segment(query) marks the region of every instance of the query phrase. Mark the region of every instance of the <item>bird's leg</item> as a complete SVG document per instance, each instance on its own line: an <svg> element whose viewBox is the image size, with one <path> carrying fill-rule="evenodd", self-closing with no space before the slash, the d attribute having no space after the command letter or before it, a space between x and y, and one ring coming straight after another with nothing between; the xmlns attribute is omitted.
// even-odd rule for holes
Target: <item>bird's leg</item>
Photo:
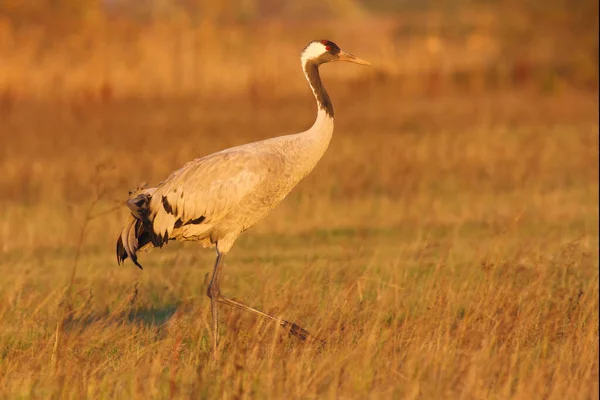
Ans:
<svg viewBox="0 0 600 400"><path fill-rule="evenodd" d="M223 264L225 253L217 252L217 256L211 280L208 287L207 294L211 301L211 307L213 338L213 353L216 358L218 355L217 347L219 338L218 329L218 303L222 303L251 313L275 322L287 330L293 335L304 341L309 338L324 345L323 341L313 336L306 330L294 323L280 319L248 306L235 300L222 296L219 287L220 275Z"/></svg>
<svg viewBox="0 0 600 400"><path fill-rule="evenodd" d="M216 358L218 356L217 347L219 338L218 329L218 303L220 295L219 282L221 269L223 264L224 257L224 253L217 252L217 257L213 271L212 277L207 291L207 295L211 300L212 331L213 341L213 353Z"/></svg>
<svg viewBox="0 0 600 400"><path fill-rule="evenodd" d="M232 307L247 311L254 314L270 320L274 321L279 324L284 328L288 329L291 334L299 338L304 341L309 338L323 344L325 343L323 341L313 336L307 331L301 327L294 323L290 322L277 318L248 306L235 300L219 295L218 299L220 303L226 304Z"/></svg>

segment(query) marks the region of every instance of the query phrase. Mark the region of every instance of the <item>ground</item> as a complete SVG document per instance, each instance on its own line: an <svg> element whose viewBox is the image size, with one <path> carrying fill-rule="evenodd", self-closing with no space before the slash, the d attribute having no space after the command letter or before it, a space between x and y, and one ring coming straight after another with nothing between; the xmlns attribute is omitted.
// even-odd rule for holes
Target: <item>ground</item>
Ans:
<svg viewBox="0 0 600 400"><path fill-rule="evenodd" d="M327 344L303 343L270 323L222 306L221 359L211 359L209 301L205 292L215 253L192 244L170 243L163 249L141 254L142 272L129 262L117 267L114 246L126 213L123 203L128 191L144 181L154 185L188 160L233 145L305 129L312 121L314 110L309 95L274 100L207 102L191 99L102 103L21 104L2 112L0 243L0 393L7 398L411 398L518 398L581 399L598 398L598 144L597 97L573 93L544 96L518 92L436 98L395 98L393 84L385 82L365 89L359 101L351 95L353 88L331 85L337 120L333 141L324 159L272 215L242 235L227 258L221 288L224 294L303 326Z"/></svg>

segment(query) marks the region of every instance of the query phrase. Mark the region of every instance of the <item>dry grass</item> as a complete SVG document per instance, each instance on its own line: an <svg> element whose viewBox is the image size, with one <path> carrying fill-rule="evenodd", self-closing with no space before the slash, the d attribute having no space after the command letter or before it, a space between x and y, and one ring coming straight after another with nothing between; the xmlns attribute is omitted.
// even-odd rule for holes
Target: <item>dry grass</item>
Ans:
<svg viewBox="0 0 600 400"><path fill-rule="evenodd" d="M598 142L597 63L589 51L597 42L569 27L574 22L559 12L556 25L536 18L537 34L513 37L516 47L500 35L507 24L528 25L519 13L478 12L453 15L473 30L457 41L434 23L452 20L439 13L420 20L409 14L404 21L379 18L311 25L287 20L220 28L205 21L197 27L184 20L138 27L117 21L107 30L101 17L59 36L49 27L14 24L10 19L0 20L0 275L0 398L439 398L598 399ZM223 293L299 324L328 342L325 347L301 343L270 324L232 309L222 308L222 358L211 360L207 279L215 255L196 246L176 243L140 257L146 269L116 265L113 247L126 213L122 204L128 190L145 181L155 184L185 161L226 147L307 128L314 117L314 105L298 67L297 53L308 37L334 37L341 46L379 65L371 70L346 65L324 66L323 75L336 108L336 131L329 150L314 172L265 220L242 236L227 259L222 285ZM394 36L408 19L429 28L421 35ZM555 74L557 59L573 71L574 81Z"/></svg>
<svg viewBox="0 0 600 400"><path fill-rule="evenodd" d="M513 93L493 97L396 100L393 84L372 82L360 88L365 98L358 102L349 95L353 87L330 85L338 116L335 138L322 163L267 220L243 235L228 259L222 288L227 293L256 307L297 322L327 341L327 347L303 344L269 324L231 309L223 309L222 359L211 362L208 300L204 294L213 254L196 246L171 243L163 250L143 255L146 271L116 266L112 247L126 211L112 209L143 179L155 183L186 160L231 145L304 128L313 117L309 96L251 103L200 103L187 101L127 102L97 107L31 104L3 114L0 234L2 284L0 289L0 391L4 397L119 398L521 398L598 398L598 129L595 98L577 94L541 99Z"/></svg>

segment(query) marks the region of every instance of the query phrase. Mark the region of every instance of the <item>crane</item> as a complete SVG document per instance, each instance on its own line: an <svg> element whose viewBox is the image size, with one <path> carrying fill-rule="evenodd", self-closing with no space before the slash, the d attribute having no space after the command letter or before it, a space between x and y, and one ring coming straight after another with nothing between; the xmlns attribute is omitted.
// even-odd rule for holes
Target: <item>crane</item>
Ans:
<svg viewBox="0 0 600 400"><path fill-rule="evenodd" d="M343 51L334 43L328 40L317 40L309 43L301 53L302 69L315 97L318 109L316 120L309 129L301 133L281 136L230 148L190 161L154 188L140 188L131 194L126 203L130 213L116 244L117 259L119 266L127 257L142 270L136 253L144 249L163 246L170 240L199 242L204 247L216 247L216 259L207 292L211 305L213 353L216 357L219 339L218 324L219 318L218 303L222 303L277 322L303 340L310 336L306 330L293 323L279 319L220 294L219 281L225 258L240 234L268 215L302 179L308 175L324 154L330 142L334 127L334 110L330 99L320 79L319 66L328 62L343 61L365 65L371 64Z"/></svg>

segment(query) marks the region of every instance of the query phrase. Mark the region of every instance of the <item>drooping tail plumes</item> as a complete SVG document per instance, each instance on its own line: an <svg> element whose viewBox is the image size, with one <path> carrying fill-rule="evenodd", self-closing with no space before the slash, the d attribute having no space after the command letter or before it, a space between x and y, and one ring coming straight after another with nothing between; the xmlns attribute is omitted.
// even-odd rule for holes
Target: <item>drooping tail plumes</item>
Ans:
<svg viewBox="0 0 600 400"><path fill-rule="evenodd" d="M128 256L139 269L144 269L137 260L137 251L149 245L154 243L153 236L155 236L153 232L151 222L149 218L150 214L150 210L149 206L152 195L156 191L156 187L150 189L138 190L132 194L126 204L130 208L131 212L122 231L117 241L116 248L117 261L119 266Z"/></svg>

